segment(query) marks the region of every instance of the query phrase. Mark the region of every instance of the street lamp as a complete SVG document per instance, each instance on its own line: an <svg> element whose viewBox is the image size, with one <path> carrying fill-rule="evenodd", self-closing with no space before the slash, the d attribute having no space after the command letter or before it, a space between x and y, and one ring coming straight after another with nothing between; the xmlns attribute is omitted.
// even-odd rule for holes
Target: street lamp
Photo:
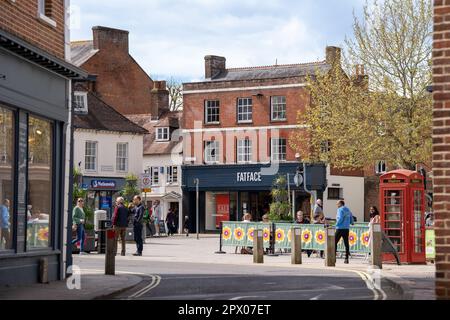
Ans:
<svg viewBox="0 0 450 320"><path fill-rule="evenodd" d="M196 186L196 226L197 240L199 240L199 180L197 177L195 180L194 178L194 183Z"/></svg>

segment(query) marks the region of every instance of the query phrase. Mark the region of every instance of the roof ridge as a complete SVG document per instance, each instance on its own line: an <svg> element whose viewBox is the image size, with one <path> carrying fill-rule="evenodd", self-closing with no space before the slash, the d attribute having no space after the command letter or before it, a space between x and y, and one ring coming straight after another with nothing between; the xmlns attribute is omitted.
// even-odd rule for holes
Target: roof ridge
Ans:
<svg viewBox="0 0 450 320"><path fill-rule="evenodd" d="M300 66L313 65L317 65L322 64L326 62L325 60L321 60L323 61L309 62L305 63L287 64L269 65L263 66L245 67L229 68L226 70L231 71L251 70L260 69L272 68L283 67L291 67Z"/></svg>

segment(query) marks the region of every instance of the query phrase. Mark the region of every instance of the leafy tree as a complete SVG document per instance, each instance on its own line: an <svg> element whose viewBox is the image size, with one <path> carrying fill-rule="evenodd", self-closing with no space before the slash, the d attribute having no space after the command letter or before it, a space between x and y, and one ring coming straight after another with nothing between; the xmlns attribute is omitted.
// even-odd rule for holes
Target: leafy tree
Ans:
<svg viewBox="0 0 450 320"><path fill-rule="evenodd" d="M121 190L121 195L123 196L127 203L131 202L134 196L142 194L138 186L138 177L133 174L129 174L125 179L126 181L125 185L122 191Z"/></svg>
<svg viewBox="0 0 450 320"><path fill-rule="evenodd" d="M274 184L271 193L273 200L272 205L271 203L270 208L269 219L272 221L291 221L292 219L291 210L291 206L289 202L289 194L287 188L287 177L280 175L274 180Z"/></svg>
<svg viewBox="0 0 450 320"><path fill-rule="evenodd" d="M299 151L305 161L325 161L338 168L358 168L367 167L382 160L400 168L415 169L416 163L427 163L431 160L432 132L432 98L426 89L431 82L432 22L432 2L427 0L388 0L379 2L374 0L366 3L362 21L355 17L354 26L354 39L346 39L347 51L344 67L334 65L328 73L319 74L308 79L308 86L311 97L311 103L307 110L298 116L298 123L304 127L292 136L291 143L292 147ZM354 65L359 66L355 75L350 71Z"/></svg>

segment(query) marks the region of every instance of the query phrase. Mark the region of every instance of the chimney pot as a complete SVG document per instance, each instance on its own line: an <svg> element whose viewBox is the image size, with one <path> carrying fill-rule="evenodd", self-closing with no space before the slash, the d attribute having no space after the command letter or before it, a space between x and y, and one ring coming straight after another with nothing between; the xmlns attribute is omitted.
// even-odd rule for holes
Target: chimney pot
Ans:
<svg viewBox="0 0 450 320"><path fill-rule="evenodd" d="M124 52L129 53L129 33L128 31L110 28L100 26L92 27L93 33L93 44L95 50L99 50L113 48L115 47Z"/></svg>

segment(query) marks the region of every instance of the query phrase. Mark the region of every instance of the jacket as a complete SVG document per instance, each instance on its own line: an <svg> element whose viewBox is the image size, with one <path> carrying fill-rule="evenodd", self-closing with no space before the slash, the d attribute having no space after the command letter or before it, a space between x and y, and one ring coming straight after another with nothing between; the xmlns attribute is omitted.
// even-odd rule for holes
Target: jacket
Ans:
<svg viewBox="0 0 450 320"><path fill-rule="evenodd" d="M81 220L85 220L85 215L84 210L77 206L75 207L74 207L72 215L73 220L73 224L81 224Z"/></svg>
<svg viewBox="0 0 450 320"><path fill-rule="evenodd" d="M4 205L0 205L0 228L3 229L7 229L10 227L10 223L9 221L10 217L8 208Z"/></svg>
<svg viewBox="0 0 450 320"><path fill-rule="evenodd" d="M128 227L128 214L129 212L127 208L122 204L120 204L120 205L116 207L114 212L113 219L113 225L121 228L125 228Z"/></svg>
<svg viewBox="0 0 450 320"><path fill-rule="evenodd" d="M336 229L350 229L350 225L353 224L353 216L349 208L345 206L338 208L337 212L336 225Z"/></svg>
<svg viewBox="0 0 450 320"><path fill-rule="evenodd" d="M134 207L132 210L133 215L134 219L134 224L143 224L144 208L142 204L138 204L140 205Z"/></svg>

